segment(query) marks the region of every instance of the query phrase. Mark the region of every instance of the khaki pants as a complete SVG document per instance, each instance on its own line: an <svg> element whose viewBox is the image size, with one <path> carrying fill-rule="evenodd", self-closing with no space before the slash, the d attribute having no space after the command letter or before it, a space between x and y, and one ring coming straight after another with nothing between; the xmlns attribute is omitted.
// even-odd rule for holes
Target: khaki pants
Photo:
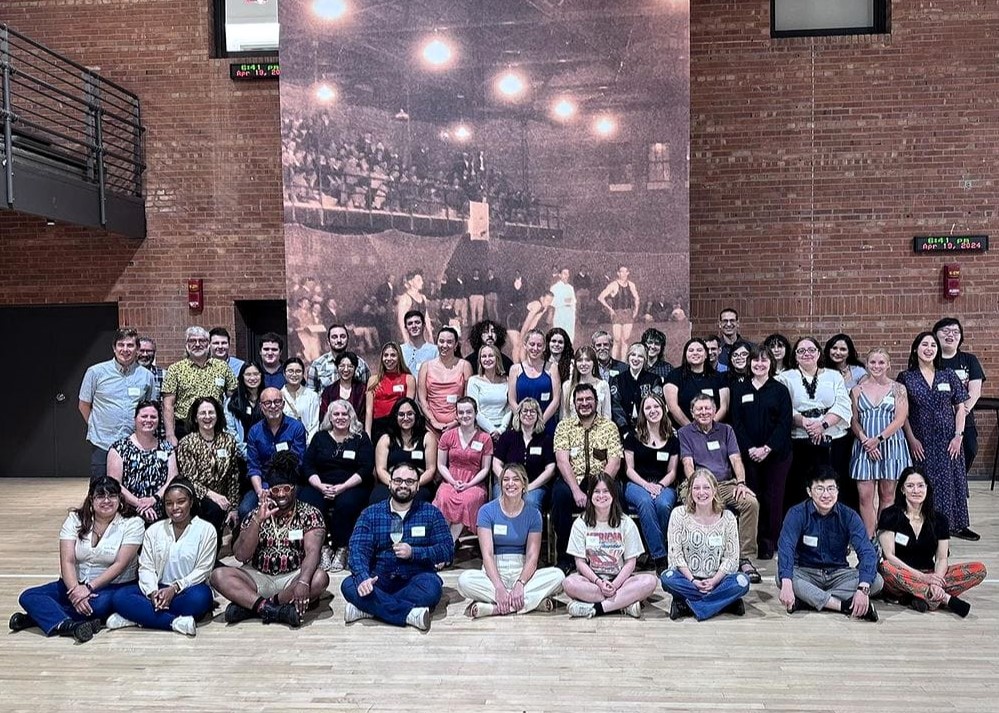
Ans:
<svg viewBox="0 0 999 713"><path fill-rule="evenodd" d="M524 607L516 613L527 613L536 609L545 598L551 596L560 590L565 575L557 567L538 568L534 575L524 586ZM484 570L468 570L461 574L458 581L458 590L463 596L477 602L494 604L496 591ZM523 571L524 559L522 555L496 555L496 564L500 577L507 589L511 589Z"/></svg>

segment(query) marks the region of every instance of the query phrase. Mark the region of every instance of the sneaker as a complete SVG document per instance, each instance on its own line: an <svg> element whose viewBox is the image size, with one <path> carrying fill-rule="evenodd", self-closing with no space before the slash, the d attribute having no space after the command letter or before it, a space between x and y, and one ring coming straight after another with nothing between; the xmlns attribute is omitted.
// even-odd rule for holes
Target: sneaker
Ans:
<svg viewBox="0 0 999 713"><path fill-rule="evenodd" d="M324 545L321 551L320 564L320 568L327 572L331 572L333 565L334 553L332 549L329 545Z"/></svg>
<svg viewBox="0 0 999 713"><path fill-rule="evenodd" d="M621 610L626 615L637 619L641 618L641 602L636 602L630 605L629 605Z"/></svg>
<svg viewBox="0 0 999 713"><path fill-rule="evenodd" d="M261 606L261 617L264 624L279 623L283 623L295 628L301 626L301 618L296 606L290 603L279 605L278 606L268 601Z"/></svg>
<svg viewBox="0 0 999 713"><path fill-rule="evenodd" d="M418 607L411 610L407 616L406 620L406 624L422 631L429 631L431 624L431 614L429 608L425 607Z"/></svg>
<svg viewBox="0 0 999 713"><path fill-rule="evenodd" d="M579 618L592 618L595 614L595 608L592 603L570 600L567 607L570 617Z"/></svg>
<svg viewBox="0 0 999 713"><path fill-rule="evenodd" d="M223 618L226 623L231 624L236 624L251 618L255 617L255 613L251 610L235 603L230 603L225 610Z"/></svg>
<svg viewBox="0 0 999 713"><path fill-rule="evenodd" d="M746 614L745 602L741 598L736 600L726 607L724 611L737 616L742 616Z"/></svg>
<svg viewBox="0 0 999 713"><path fill-rule="evenodd" d="M373 618L371 614L363 611L348 601L345 605L344 614L344 622L347 624L355 622L360 620Z"/></svg>
<svg viewBox="0 0 999 713"><path fill-rule="evenodd" d="M117 613L113 613L108 618L105 625L109 630L115 630L125 628L138 626L135 622L127 619Z"/></svg>
<svg viewBox="0 0 999 713"><path fill-rule="evenodd" d="M171 629L176 632L188 636L192 637L196 636L196 625L193 616L177 616L171 623Z"/></svg>
<svg viewBox="0 0 999 713"><path fill-rule="evenodd" d="M9 618L9 627L11 631L16 632L21 631L38 625L37 624L30 615L22 612L16 612Z"/></svg>
<svg viewBox="0 0 999 713"><path fill-rule="evenodd" d="M348 559L348 552L346 547L340 547L336 552L332 559L330 569L326 571L333 572L338 572L343 571L346 567Z"/></svg>
<svg viewBox="0 0 999 713"><path fill-rule="evenodd" d="M670 620L676 621L691 613L685 601L677 596L674 596L671 603L669 615Z"/></svg>

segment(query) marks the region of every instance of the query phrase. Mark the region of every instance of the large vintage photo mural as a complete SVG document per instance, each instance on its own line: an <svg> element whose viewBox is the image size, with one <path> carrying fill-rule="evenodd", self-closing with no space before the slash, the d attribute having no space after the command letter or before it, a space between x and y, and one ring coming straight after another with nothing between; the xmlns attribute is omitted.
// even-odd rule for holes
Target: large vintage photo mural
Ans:
<svg viewBox="0 0 999 713"><path fill-rule="evenodd" d="M507 351L516 360L520 333L531 327L563 326L576 347L589 342L591 333L602 328L618 337L617 357L650 326L665 331L673 364L689 331L688 141L689 137L689 13L687 0L492 0L417 1L307 0L281 3L281 96L290 351L311 360L327 350L326 326L346 323L355 352L373 357L382 341L402 341L401 314L414 306L427 313L432 329L452 323L465 337L473 323L488 317L509 331Z"/></svg>

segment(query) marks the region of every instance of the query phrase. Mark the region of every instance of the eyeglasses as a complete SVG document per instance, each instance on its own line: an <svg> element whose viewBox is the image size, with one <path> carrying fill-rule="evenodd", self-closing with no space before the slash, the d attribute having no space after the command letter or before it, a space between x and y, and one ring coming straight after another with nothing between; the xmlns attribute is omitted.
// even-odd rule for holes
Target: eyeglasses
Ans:
<svg viewBox="0 0 999 713"><path fill-rule="evenodd" d="M821 486L815 485L811 487L811 491L817 494L835 494L838 490L838 486L834 485L826 486Z"/></svg>
<svg viewBox="0 0 999 713"><path fill-rule="evenodd" d="M418 479L408 478L391 478L390 482L397 485L403 485L412 486L418 483Z"/></svg>
<svg viewBox="0 0 999 713"><path fill-rule="evenodd" d="M404 419L415 418L416 413L412 412L404 412L400 411L397 415L399 419Z"/></svg>
<svg viewBox="0 0 999 713"><path fill-rule="evenodd" d="M94 495L92 499L96 501L112 501L120 499L120 495L114 494L98 494Z"/></svg>
<svg viewBox="0 0 999 713"><path fill-rule="evenodd" d="M796 350L796 354L801 355L812 354L816 354L818 351L818 349L813 347L807 347L803 348L799 348Z"/></svg>
<svg viewBox="0 0 999 713"><path fill-rule="evenodd" d="M273 400L266 400L260 402L262 406L274 407L283 405L283 399L275 399Z"/></svg>
<svg viewBox="0 0 999 713"><path fill-rule="evenodd" d="M210 342L206 339L191 338L187 340L187 344L199 344L206 345Z"/></svg>
<svg viewBox="0 0 999 713"><path fill-rule="evenodd" d="M959 336L961 332L959 328L955 327L949 328L943 328L937 331L938 333L951 336Z"/></svg>

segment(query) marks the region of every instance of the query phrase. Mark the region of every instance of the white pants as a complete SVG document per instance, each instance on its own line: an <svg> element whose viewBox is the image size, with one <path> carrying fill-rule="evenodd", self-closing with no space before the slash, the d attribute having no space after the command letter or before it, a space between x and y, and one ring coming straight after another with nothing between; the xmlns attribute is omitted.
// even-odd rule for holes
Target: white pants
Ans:
<svg viewBox="0 0 999 713"><path fill-rule="evenodd" d="M564 575L560 569L553 567L537 569L534 575L524 586L524 607L516 613L527 613L537 608L544 599L553 595L560 591ZM494 604L496 591L484 570L463 572L459 577L457 585L459 591L463 596L476 602ZM497 570L504 585L508 590L512 588L523 571L525 557L522 555L509 554L495 556Z"/></svg>

